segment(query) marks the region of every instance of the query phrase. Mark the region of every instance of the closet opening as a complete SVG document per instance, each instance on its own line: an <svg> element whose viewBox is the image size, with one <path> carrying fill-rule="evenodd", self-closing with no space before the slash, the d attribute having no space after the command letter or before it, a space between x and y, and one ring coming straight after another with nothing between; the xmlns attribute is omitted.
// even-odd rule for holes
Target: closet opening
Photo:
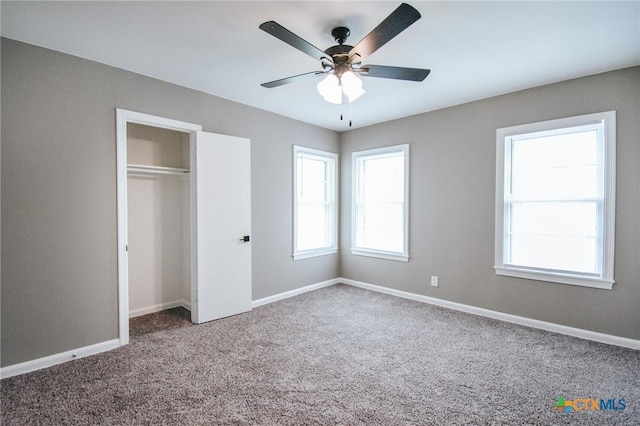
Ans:
<svg viewBox="0 0 640 426"><path fill-rule="evenodd" d="M142 335L157 329L173 328L184 325L186 319L190 322L191 300L191 280L190 183L190 142L189 133L169 129L134 123L128 123L127 128L127 194L129 281L129 300L130 336Z"/></svg>

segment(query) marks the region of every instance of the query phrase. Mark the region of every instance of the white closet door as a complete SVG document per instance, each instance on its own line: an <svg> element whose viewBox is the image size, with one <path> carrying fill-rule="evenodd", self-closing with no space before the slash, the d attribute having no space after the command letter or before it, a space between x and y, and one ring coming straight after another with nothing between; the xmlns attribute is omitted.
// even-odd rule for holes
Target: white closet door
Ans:
<svg viewBox="0 0 640 426"><path fill-rule="evenodd" d="M193 201L195 216L194 227L196 274L193 280L195 293L192 298L192 322L201 323L237 314L251 310L251 242L243 240L245 236L250 236L251 220L250 140L241 138L202 132L197 132L195 144L195 174L192 169L196 196Z"/></svg>

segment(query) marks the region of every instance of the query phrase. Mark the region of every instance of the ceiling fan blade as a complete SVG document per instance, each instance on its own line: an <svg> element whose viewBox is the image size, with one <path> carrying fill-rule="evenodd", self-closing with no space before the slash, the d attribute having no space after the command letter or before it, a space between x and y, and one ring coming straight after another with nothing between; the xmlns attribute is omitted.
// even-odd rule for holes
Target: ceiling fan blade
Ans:
<svg viewBox="0 0 640 426"><path fill-rule="evenodd" d="M405 3L403 3L357 44L353 47L349 53L350 58L356 55L360 58L354 60L355 63L367 57L407 28L421 17L420 13L415 8Z"/></svg>
<svg viewBox="0 0 640 426"><path fill-rule="evenodd" d="M320 75L327 74L323 71L315 71L285 78L261 84L262 87L268 88L272 88L280 86L287 84L293 83L310 78Z"/></svg>
<svg viewBox="0 0 640 426"><path fill-rule="evenodd" d="M318 60L327 59L333 63L332 59L326 53L298 36L274 21L269 21L261 24L259 28L295 48Z"/></svg>
<svg viewBox="0 0 640 426"><path fill-rule="evenodd" d="M372 65L364 65L358 70L362 70L364 76L413 81L422 81L429 75L430 71L429 69L410 68L390 66Z"/></svg>

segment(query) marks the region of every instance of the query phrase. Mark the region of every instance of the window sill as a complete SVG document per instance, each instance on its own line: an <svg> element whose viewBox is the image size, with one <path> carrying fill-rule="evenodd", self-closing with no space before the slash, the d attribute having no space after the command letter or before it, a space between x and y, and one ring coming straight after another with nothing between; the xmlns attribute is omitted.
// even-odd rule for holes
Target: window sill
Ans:
<svg viewBox="0 0 640 426"><path fill-rule="evenodd" d="M586 287L611 290L615 281L599 278L583 277L579 276L559 273L547 272L500 266L494 266L497 275L507 276L535 280Z"/></svg>
<svg viewBox="0 0 640 426"><path fill-rule="evenodd" d="M372 257L384 259L389 260L407 262L410 260L408 255L392 252L379 251L375 250L359 249L352 248L351 253L354 255Z"/></svg>
<svg viewBox="0 0 640 426"><path fill-rule="evenodd" d="M292 256L294 261L304 259L322 256L333 254L337 253L338 248L327 248L329 249L313 250L307 251L294 253Z"/></svg>

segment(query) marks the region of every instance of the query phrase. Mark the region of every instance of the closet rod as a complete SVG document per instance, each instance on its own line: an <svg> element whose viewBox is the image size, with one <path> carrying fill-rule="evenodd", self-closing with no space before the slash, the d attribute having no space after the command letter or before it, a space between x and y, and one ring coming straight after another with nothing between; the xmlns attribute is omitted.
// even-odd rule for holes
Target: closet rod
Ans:
<svg viewBox="0 0 640 426"><path fill-rule="evenodd" d="M168 167L156 166L143 165L137 164L128 164L127 169L128 173L142 174L155 175L183 175L189 173L189 169Z"/></svg>

